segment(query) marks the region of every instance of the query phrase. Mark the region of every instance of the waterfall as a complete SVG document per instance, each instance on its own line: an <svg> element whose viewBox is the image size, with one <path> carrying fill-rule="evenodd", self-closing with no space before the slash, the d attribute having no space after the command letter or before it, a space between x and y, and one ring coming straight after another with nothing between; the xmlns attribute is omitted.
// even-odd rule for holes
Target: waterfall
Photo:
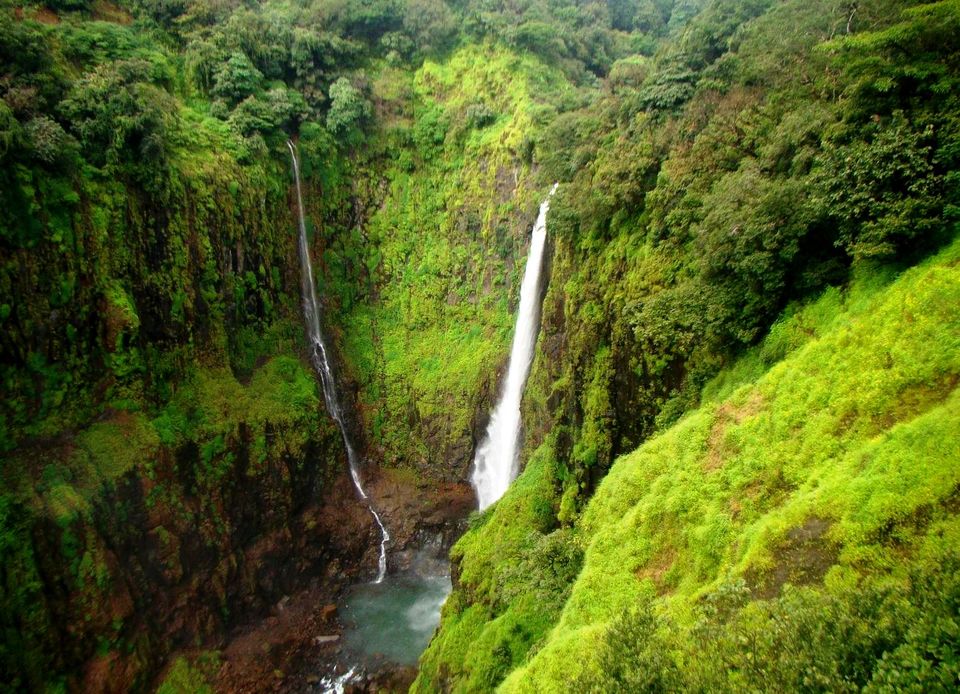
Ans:
<svg viewBox="0 0 960 694"><path fill-rule="evenodd" d="M551 198L557 187L555 183L548 196L542 203L532 232L530 249L521 286L520 301L507 375L500 400L491 416L484 441L477 451L471 480L477 492L480 511L487 508L504 494L518 472L518 446L521 422L520 407L523 390L532 362L539 322L540 298L540 279L546 232L546 219Z"/></svg>
<svg viewBox="0 0 960 694"><path fill-rule="evenodd" d="M299 231L299 252L301 267L301 288L303 307L311 353L311 359L315 369L319 375L327 410L336 423L342 435L347 455L349 472L354 486L360 497L366 504L381 532L380 550L376 583L380 583L386 575L386 544L391 538L379 515L370 502L362 484L358 469L356 452L351 440L338 396L331 363L321 329L319 304L317 298L307 240L305 217L302 196L299 165L294 144L288 140L287 145L290 152L296 185Z"/></svg>

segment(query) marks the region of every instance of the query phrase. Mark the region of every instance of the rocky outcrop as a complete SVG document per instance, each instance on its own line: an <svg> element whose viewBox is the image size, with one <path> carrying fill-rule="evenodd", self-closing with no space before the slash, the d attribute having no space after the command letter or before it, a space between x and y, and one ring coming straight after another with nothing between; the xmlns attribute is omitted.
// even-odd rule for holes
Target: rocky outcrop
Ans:
<svg viewBox="0 0 960 694"><path fill-rule="evenodd" d="M356 500L348 477L343 473L341 440L319 407L307 415L309 436L301 445L263 446L266 438L295 441L302 434L270 422L224 421L220 435L156 448L123 473L93 489L52 476L69 476L76 465L76 441L70 436L42 448L24 449L16 458L33 477L32 503L8 507L5 526L23 528L21 555L12 556L5 546L5 586L15 581L29 594L4 594L3 627L20 631L20 640L7 648L1 681L15 687L37 688L57 677L71 690L90 692L145 690L170 653L186 647L218 648L235 626L267 614L280 600L311 585L339 585L376 570L376 538L369 514ZM33 581L19 580L27 572Z"/></svg>
<svg viewBox="0 0 960 694"><path fill-rule="evenodd" d="M344 629L336 604L341 590L357 580L356 565L350 565L348 571L339 573L334 563L328 572L311 581L307 588L275 603L266 617L236 629L221 651L221 663L215 678L215 689L221 693L240 694L268 691L293 692L313 691L323 675L332 671L344 648L341 636ZM443 574L447 569L447 551L465 529L466 517L475 505L473 490L466 483L429 484L396 470L368 471L367 489L391 534L388 552L388 566L391 573L407 571L416 563L417 568ZM348 685L355 692L406 691L416 674L416 668L383 663L383 667L363 673L363 678ZM361 552L363 556L361 575L368 576L376 564L376 544L372 542ZM345 504L364 512L361 504L346 499Z"/></svg>

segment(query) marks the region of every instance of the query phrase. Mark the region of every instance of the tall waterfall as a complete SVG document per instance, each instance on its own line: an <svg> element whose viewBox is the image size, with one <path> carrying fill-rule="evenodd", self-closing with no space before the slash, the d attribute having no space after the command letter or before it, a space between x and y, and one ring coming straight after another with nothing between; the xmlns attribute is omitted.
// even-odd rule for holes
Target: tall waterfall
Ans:
<svg viewBox="0 0 960 694"><path fill-rule="evenodd" d="M548 196L542 203L532 233L530 249L521 286L520 301L507 375L501 397L491 417L484 440L476 453L471 481L477 492L480 510L487 508L504 494L518 472L518 446L521 422L520 407L523 390L532 362L539 322L540 300L540 282L546 233L546 219L551 198L557 187L555 183Z"/></svg>
<svg viewBox="0 0 960 694"><path fill-rule="evenodd" d="M302 196L299 165L294 144L288 140L287 145L290 152L296 185L299 231L299 252L301 267L301 289L304 313L311 350L311 360L320 378L327 410L339 428L346 448L349 470L354 486L378 525L381 535L378 574L375 583L380 583L386 575L386 544L390 539L389 533L371 503L364 489L358 472L356 452L350 438L339 399L331 363L321 329L319 304L317 298L307 240L305 217Z"/></svg>

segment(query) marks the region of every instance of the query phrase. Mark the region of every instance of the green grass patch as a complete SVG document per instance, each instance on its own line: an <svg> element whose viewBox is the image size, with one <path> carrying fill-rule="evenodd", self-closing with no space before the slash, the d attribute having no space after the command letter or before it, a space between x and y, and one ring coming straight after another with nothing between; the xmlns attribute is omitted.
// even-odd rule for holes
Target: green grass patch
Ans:
<svg viewBox="0 0 960 694"><path fill-rule="evenodd" d="M174 659L162 681L157 689L157 694L213 694L212 682L220 665L219 653L210 651L191 658L181 656Z"/></svg>
<svg viewBox="0 0 960 694"><path fill-rule="evenodd" d="M553 481L556 473L551 443L546 443L535 452L524 472L496 505L471 519L471 529L452 550L452 558L460 567L458 588L443 607L441 630L421 659L419 677L412 690L426 692L440 690L443 674L455 666L459 674L451 681L445 681L455 692L489 691L513 668L522 662L555 622L582 560L582 548L570 529L554 529L556 492Z"/></svg>
<svg viewBox="0 0 960 694"><path fill-rule="evenodd" d="M950 638L929 614L949 614L958 586L945 572L959 560L950 538L956 534L960 469L960 242L894 279L859 271L848 290L829 289L814 302L788 309L765 340L705 386L701 406L615 463L571 531L549 531L556 475L549 452L541 449L503 500L482 515L453 551L461 567L461 582L444 612L441 630L421 660L422 691L442 679L456 691L562 691L643 690L653 688L737 691L775 681L787 689L814 685L835 689L842 682L943 682L951 676ZM558 611L537 590L549 568L524 564L537 545L558 532L570 532L569 546L583 548L583 561L548 593L563 600ZM768 634L778 628L795 652L782 659ZM751 663L741 638L756 642L756 657L768 660Z"/></svg>

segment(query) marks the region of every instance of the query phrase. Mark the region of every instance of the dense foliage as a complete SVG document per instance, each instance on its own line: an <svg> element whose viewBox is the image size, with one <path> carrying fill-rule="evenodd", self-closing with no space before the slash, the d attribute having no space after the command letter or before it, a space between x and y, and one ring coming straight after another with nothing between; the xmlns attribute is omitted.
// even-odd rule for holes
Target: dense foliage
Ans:
<svg viewBox="0 0 960 694"><path fill-rule="evenodd" d="M446 609L441 632L423 658L419 688L482 691L511 671L508 688L535 691L565 686L587 652L600 648L607 664L636 656L642 664L603 680L604 665L583 674L584 689L658 688L657 676L664 688L741 689L765 673L788 689L798 686L764 654L763 669L741 680L721 681L732 655L718 651L710 675L688 668L690 602L757 567L716 568L727 541L743 548L749 540L737 519L743 499L700 526L691 500L714 489L686 472L678 456L699 454L704 438L682 430L687 442L655 452L650 465L674 475L675 499L650 498L642 528L628 522L624 535L592 548L603 563L591 574L585 508L613 461L702 402L704 389L722 367L763 338L777 317L816 296L826 286L845 287L853 274L884 276L910 265L953 238L957 230L957 4L946 2L906 9L887 3L712 3L651 58L635 57L614 64L602 94L583 107L564 111L535 135L534 154L546 179L561 180L549 223L556 245L539 348L524 404L529 468L515 488L542 511L533 522L507 498L460 543L453 556L461 565L461 583ZM551 583L552 568L519 579L509 568L534 545L558 533L587 557L575 584ZM751 358L722 372L727 382L772 365L796 349L814 324L776 329ZM701 555L692 563L675 563L675 547L651 558L625 557L616 548L633 549L664 535L664 514L688 509L673 525ZM937 413L928 434L904 444L903 454L928 436L934 448L920 455L930 474L956 475L957 451L944 447L957 428ZM769 504L782 504L794 484L759 454L741 484ZM649 576L661 596L665 579L687 582L680 602L633 603ZM602 617L590 628L564 631L565 614L592 603ZM749 445L768 446L770 433L749 432L715 453L719 461ZM851 604L857 588L828 599L859 628L868 619ZM856 406L889 424L872 389L854 387ZM930 344L954 355L948 327L956 312L949 308ZM610 617L635 608L642 614L596 645ZM930 374L930 388L948 395L956 384L949 365ZM901 636L877 632L866 656L879 659ZM826 646L796 658L843 663L845 650ZM650 477L625 479L622 472L607 488L647 489ZM749 628L752 638L770 627L739 625L726 633L731 649ZM920 362L900 353L903 373L917 376ZM637 629L652 629L665 638L646 647ZM873 315L864 330L882 330L893 318ZM810 414L775 412L789 428ZM820 461L825 453L803 447L796 460ZM548 599L531 588L542 578L555 589ZM850 680L866 686L875 663ZM940 573L933 561L914 568L920 574ZM953 482L945 482L938 498L948 505ZM802 412L819 412L821 401L804 401ZM924 305L952 302L934 291ZM626 510L619 508L595 523L615 521ZM849 369L861 369L869 349L858 362L850 353ZM836 376L824 378L823 387L839 388ZM599 581L605 574L616 574L616 586ZM869 493L886 496L885 480ZM861 541L857 535L846 542L852 553ZM553 606L534 614L525 604ZM524 484L527 474L550 483ZM888 513L907 513L905 500ZM900 328L919 340L915 325ZM660 621L644 627L651 610ZM839 308L818 303L828 316ZM948 634L936 647L950 649Z"/></svg>
<svg viewBox="0 0 960 694"><path fill-rule="evenodd" d="M244 615L228 613L226 577L254 584L244 552L264 534L299 528L305 506L320 497L339 450L303 355L288 138L301 156L309 236L326 325L337 351L343 392L369 460L409 469L423 482L465 478L505 361L529 225L547 188L560 181L550 214L551 257L538 354L524 400L526 473L497 507L478 517L453 554L460 576L418 680L418 689L626 689L846 688L949 684L956 664L956 583L950 576L956 479L954 250L893 282L895 276L950 244L960 222L960 3L881 0L365 0L361 1L53 0L42 5L0 0L0 568L0 684L13 687L80 686L105 662L143 689L174 647L215 636ZM117 597L126 580L146 611L147 570L127 581L121 550L143 545L166 590L211 581L203 619L168 644ZM202 527L202 546L227 555L194 577L175 555L195 538L191 526ZM178 659L168 686L199 687L202 677ZM816 549L817 576L779 566ZM861 468L900 456L902 480ZM238 512L252 493L277 511ZM865 517L841 502L845 494L864 503Z"/></svg>
<svg viewBox="0 0 960 694"><path fill-rule="evenodd" d="M957 491L960 487L957 386L959 378L957 242L949 250L893 282L868 272L843 294L834 289L777 322L766 339L707 385L699 408L615 463L572 528L556 528L555 515L562 502L552 481L563 469L549 438L501 502L480 517L454 550L462 582L444 608L442 629L422 659L419 690L482 691L502 682L504 691L545 691L577 682L576 691L643 690L741 691L746 688L857 690L892 687L950 688L960 676L956 634ZM539 547L565 547L544 557Z"/></svg>
<svg viewBox="0 0 960 694"><path fill-rule="evenodd" d="M946 2L909 11L888 27L848 37L834 3L716 3L698 17L679 40L587 108L560 115L539 138L548 174L564 182L554 208L552 231L561 237L558 263L570 269L563 285L553 282L545 312L565 316L558 326L574 354L564 374L555 370L542 377L543 389L562 382L568 403L559 423L572 427L572 480L589 495L596 450L602 467L618 452L629 450L657 425L667 424L694 401L702 385L731 354L756 341L788 303L845 280L852 260L874 259L909 264L953 236L960 197L955 171L958 164L956 6ZM610 408L592 406L590 393L600 358L610 360L621 370L605 390L633 400L611 426L601 421ZM666 107L648 97L674 71L679 60L687 66L686 87ZM849 27L884 25L897 16L886 3L861 4ZM747 12L760 16L744 24Z"/></svg>

